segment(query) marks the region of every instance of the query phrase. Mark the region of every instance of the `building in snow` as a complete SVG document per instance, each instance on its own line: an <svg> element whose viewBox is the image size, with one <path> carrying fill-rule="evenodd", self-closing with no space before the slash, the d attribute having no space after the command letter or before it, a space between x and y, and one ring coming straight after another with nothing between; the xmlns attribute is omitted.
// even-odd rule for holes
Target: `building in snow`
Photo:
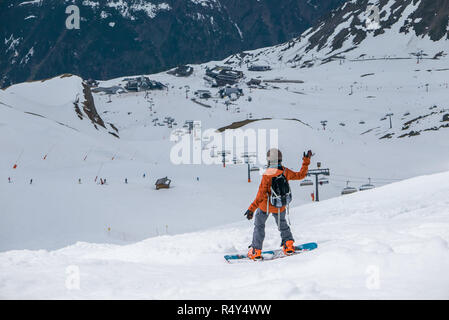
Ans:
<svg viewBox="0 0 449 320"><path fill-rule="evenodd" d="M166 86L159 82L152 80L151 81L148 77L142 76L135 78L127 78L123 79L127 82L125 86L126 90L131 91L136 91L136 92L148 90L162 90L166 88Z"/></svg>
<svg viewBox="0 0 449 320"><path fill-rule="evenodd" d="M157 190L164 188L168 189L170 186L171 180L166 177L165 177L157 180L155 184Z"/></svg>
<svg viewBox="0 0 449 320"><path fill-rule="evenodd" d="M219 90L219 96L222 98L228 97L232 100L236 100L237 99L241 96L243 95L243 90L237 87L231 87L227 86Z"/></svg>
<svg viewBox="0 0 449 320"><path fill-rule="evenodd" d="M167 74L173 75L179 77L186 77L190 76L193 72L193 67L186 65L182 65L167 72Z"/></svg>
<svg viewBox="0 0 449 320"><path fill-rule="evenodd" d="M195 96L196 96L201 99L208 99L212 97L212 95L210 91L208 90L198 90L194 92Z"/></svg>
<svg viewBox="0 0 449 320"><path fill-rule="evenodd" d="M217 66L213 68L207 68L206 71L206 76L215 80L215 85L221 87L219 86L231 85L236 84L239 80L243 78L244 75L242 71L234 70L233 71L232 67L226 66Z"/></svg>
<svg viewBox="0 0 449 320"><path fill-rule="evenodd" d="M271 70L271 67L267 65L250 65L248 68L249 71L267 71Z"/></svg>
<svg viewBox="0 0 449 320"><path fill-rule="evenodd" d="M247 82L248 87L249 86L256 87L261 85L262 81L260 79L256 79L252 78L251 80Z"/></svg>
<svg viewBox="0 0 449 320"><path fill-rule="evenodd" d="M101 87L93 88L91 91L95 93L116 94L119 94L127 92L126 91L123 87L119 86L112 86L110 87Z"/></svg>

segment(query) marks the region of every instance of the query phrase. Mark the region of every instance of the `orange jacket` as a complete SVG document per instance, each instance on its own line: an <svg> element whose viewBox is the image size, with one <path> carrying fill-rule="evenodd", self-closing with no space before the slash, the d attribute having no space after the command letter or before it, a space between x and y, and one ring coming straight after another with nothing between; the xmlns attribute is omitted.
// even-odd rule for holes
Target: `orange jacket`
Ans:
<svg viewBox="0 0 449 320"><path fill-rule="evenodd" d="M267 199L271 189L271 184L272 178L281 174L282 170L275 168L268 168L265 172L262 178L257 195L255 199L252 203L248 209L253 212L255 212L257 208L267 213ZM304 179L307 175L308 169L310 162L310 158L305 157L301 168L299 172L295 172L289 169L284 167L284 175L288 181L291 180L300 180ZM276 213L285 211L285 206L279 209L269 204L269 213Z"/></svg>

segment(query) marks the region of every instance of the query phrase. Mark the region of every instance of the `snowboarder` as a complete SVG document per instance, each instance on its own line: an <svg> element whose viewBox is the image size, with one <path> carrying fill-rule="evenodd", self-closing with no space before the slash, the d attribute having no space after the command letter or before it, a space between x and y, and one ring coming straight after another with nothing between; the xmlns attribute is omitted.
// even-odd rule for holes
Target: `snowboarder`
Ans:
<svg viewBox="0 0 449 320"><path fill-rule="evenodd" d="M283 166L282 165L282 154L277 148L272 148L267 153L268 167L262 178L256 198L244 214L248 220L252 219L256 210L252 243L249 247L248 256L251 260L261 259L262 246L265 235L265 224L269 214L271 213L275 219L282 238L281 245L285 254L291 254L295 251L294 246L294 240L288 223L286 219L286 207L288 210L288 203L291 199L290 189L288 185L288 180L302 180L307 176L308 168L313 151L304 152L302 166L299 172L295 172Z"/></svg>

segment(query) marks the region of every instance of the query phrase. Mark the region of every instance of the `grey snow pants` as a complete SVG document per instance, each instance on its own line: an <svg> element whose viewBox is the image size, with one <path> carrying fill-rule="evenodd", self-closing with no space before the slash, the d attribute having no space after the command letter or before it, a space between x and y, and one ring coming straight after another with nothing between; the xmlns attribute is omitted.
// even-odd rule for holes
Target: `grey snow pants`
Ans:
<svg viewBox="0 0 449 320"><path fill-rule="evenodd" d="M268 217L267 213L259 209L257 209L255 216L253 238L251 246L252 248L261 250L265 236L265 224ZM294 241L290 228L286 220L286 212L284 211L280 213L280 226L278 223L278 213L271 213L275 219L277 225L280 230L281 238L282 239L281 246L287 241L292 240Z"/></svg>

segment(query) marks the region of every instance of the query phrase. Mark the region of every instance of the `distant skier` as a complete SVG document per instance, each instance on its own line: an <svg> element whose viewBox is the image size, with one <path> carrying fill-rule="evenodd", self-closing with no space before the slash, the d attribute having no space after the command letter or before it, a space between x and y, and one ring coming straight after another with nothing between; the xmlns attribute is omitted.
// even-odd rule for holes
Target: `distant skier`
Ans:
<svg viewBox="0 0 449 320"><path fill-rule="evenodd" d="M128 184L128 180L129 179L125 178L125 184Z"/></svg>
<svg viewBox="0 0 449 320"><path fill-rule="evenodd" d="M33 179L30 179L30 185L32 185L33 181Z"/></svg>
<svg viewBox="0 0 449 320"><path fill-rule="evenodd" d="M78 181L79 184L81 184L81 178L79 178Z"/></svg>
<svg viewBox="0 0 449 320"><path fill-rule="evenodd" d="M288 210L288 204L291 200L291 195L290 188L288 184L288 180L302 180L307 176L308 168L312 154L310 150L304 153L302 166L299 172L295 172L281 165L282 159L282 154L277 148L272 148L267 153L268 167L262 178L256 198L244 214L248 220L252 219L257 208L255 219L252 244L249 246L248 257L254 260L261 259L262 246L265 235L265 224L268 217L267 212L272 214L280 231L282 240L281 245L285 254L291 254L295 251L294 244L294 240L289 226L286 219L286 207Z"/></svg>
<svg viewBox="0 0 449 320"><path fill-rule="evenodd" d="M8 183L11 183L12 182L10 177L8 177Z"/></svg>

